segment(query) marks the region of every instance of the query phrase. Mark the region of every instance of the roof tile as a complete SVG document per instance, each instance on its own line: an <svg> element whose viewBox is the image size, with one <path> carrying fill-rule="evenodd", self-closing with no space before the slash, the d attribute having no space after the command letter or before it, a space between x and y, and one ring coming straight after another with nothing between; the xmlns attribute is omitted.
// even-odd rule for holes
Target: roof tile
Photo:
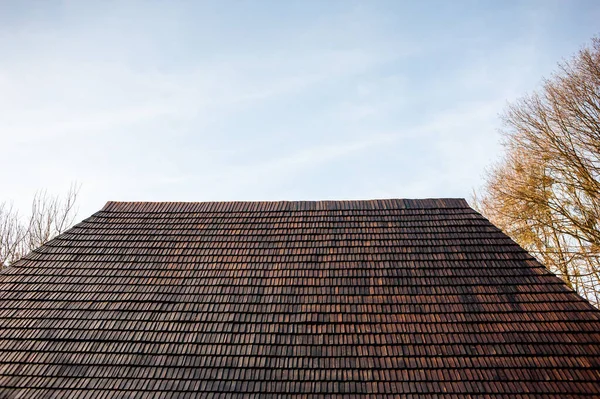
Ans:
<svg viewBox="0 0 600 399"><path fill-rule="evenodd" d="M108 202L104 208L0 273L0 397L79 397L83 398L152 397L329 397L484 398L534 398L599 397L600 389L600 313L460 199L387 199L360 201L230 202L181 203Z"/></svg>

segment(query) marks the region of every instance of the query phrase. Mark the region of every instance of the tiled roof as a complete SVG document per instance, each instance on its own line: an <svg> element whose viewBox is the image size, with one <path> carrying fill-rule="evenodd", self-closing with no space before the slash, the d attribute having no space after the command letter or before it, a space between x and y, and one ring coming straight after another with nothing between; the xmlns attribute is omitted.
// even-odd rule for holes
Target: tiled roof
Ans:
<svg viewBox="0 0 600 399"><path fill-rule="evenodd" d="M0 398L160 398L340 396L382 398L543 398L600 397L600 313L460 199L329 201L318 202L108 203L103 209L0 273Z"/></svg>

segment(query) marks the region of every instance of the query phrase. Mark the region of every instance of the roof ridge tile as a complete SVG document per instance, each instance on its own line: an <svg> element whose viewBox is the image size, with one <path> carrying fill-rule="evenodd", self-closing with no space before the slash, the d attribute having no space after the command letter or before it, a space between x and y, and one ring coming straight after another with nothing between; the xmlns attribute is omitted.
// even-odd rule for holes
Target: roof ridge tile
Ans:
<svg viewBox="0 0 600 399"><path fill-rule="evenodd" d="M351 200L290 201L218 201L196 202L148 202L108 201L100 211L107 212L158 213L178 213L211 212L221 213L226 212L270 212L293 211L359 210L391 210L414 209L437 209L441 208L460 209L470 208L465 199L461 198L438 198L416 199L404 199L393 198L389 199Z"/></svg>

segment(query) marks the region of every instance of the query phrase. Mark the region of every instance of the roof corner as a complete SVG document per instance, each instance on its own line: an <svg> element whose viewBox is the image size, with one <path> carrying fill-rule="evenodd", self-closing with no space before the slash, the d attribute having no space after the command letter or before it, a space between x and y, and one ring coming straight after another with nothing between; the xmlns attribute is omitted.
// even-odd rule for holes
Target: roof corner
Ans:
<svg viewBox="0 0 600 399"><path fill-rule="evenodd" d="M105 205L100 209L101 213L103 211L109 211L114 210L114 209L118 203L119 202L113 201L107 201Z"/></svg>

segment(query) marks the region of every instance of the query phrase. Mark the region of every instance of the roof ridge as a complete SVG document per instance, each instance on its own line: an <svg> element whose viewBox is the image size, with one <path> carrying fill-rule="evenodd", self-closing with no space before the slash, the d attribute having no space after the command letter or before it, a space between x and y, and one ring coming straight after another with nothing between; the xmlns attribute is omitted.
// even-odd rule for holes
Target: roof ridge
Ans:
<svg viewBox="0 0 600 399"><path fill-rule="evenodd" d="M288 211L349 210L382 210L415 209L456 208L470 208L468 204L464 198L438 198L406 199L392 198L390 199L349 200L288 201L219 201L197 202L148 202L108 201L100 211L105 212L131 212L160 213L167 212L171 213L190 212L265 212Z"/></svg>

